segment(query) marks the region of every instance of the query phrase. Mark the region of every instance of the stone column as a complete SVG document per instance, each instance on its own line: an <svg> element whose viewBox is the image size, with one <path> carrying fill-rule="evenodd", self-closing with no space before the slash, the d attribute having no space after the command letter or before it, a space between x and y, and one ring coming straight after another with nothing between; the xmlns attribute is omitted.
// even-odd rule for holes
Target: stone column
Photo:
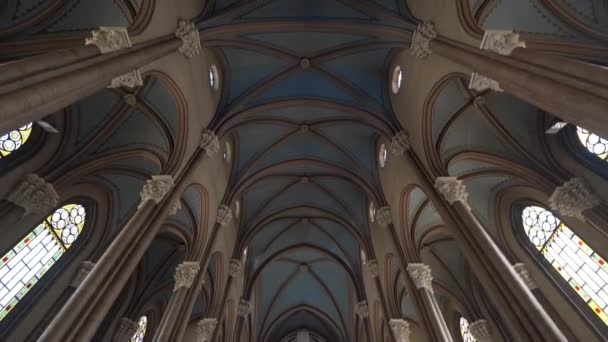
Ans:
<svg viewBox="0 0 608 342"><path fill-rule="evenodd" d="M410 336L411 332L408 322L402 319L392 319L389 321L389 325L392 331L395 338L396 342L410 342Z"/></svg>
<svg viewBox="0 0 608 342"><path fill-rule="evenodd" d="M407 269L407 270L416 287L417 288L427 312L430 313L432 328L436 333L438 337L441 341L449 342L453 341L450 333L434 294L432 286L432 279L433 279L430 267L424 264L418 263L409 263Z"/></svg>
<svg viewBox="0 0 608 342"><path fill-rule="evenodd" d="M210 342L218 323L215 318L206 318L201 320L197 324L197 328L198 342Z"/></svg>
<svg viewBox="0 0 608 342"><path fill-rule="evenodd" d="M311 342L310 333L307 331L299 331L296 336L296 341L294 342Z"/></svg>
<svg viewBox="0 0 608 342"><path fill-rule="evenodd" d="M437 190L452 207L462 222L461 232L470 245L465 248L471 249L483 259L474 263L492 269L487 273L492 274L493 280L498 283L496 287L501 293L496 295L502 296L502 302L505 306L504 311L509 306L514 310L521 323L525 323L526 331L531 336L538 336L533 339L552 341L566 341L565 337L512 267L502 252L482 225L473 214L466 201L468 196L464 184L455 177L438 177L435 186ZM512 331L517 334L523 331ZM511 326L512 330L517 328Z"/></svg>
<svg viewBox="0 0 608 342"><path fill-rule="evenodd" d="M90 261L82 261L69 286L77 289L80 285L88 275L95 265L96 264Z"/></svg>
<svg viewBox="0 0 608 342"><path fill-rule="evenodd" d="M473 79L477 79L471 86L477 89L501 89L559 117L563 120L574 124L593 129L596 134L608 137L608 116L603 114L608 106L608 69L600 66L546 53L525 49L525 42L520 41L519 36L511 31L487 31L479 49L438 35L432 22L427 22L420 25L413 37L411 49L413 55L423 59L434 53L469 68L475 73Z"/></svg>
<svg viewBox="0 0 608 342"><path fill-rule="evenodd" d="M121 318L117 324L116 331L112 339L113 342L129 342L138 329L138 324L135 322L127 318Z"/></svg>
<svg viewBox="0 0 608 342"><path fill-rule="evenodd" d="M5 132L30 122L38 120L49 114L62 109L95 92L109 85L113 87L122 86L134 87L141 84L141 77L137 69L178 50L188 58L194 56L200 48L200 41L197 40L198 32L193 25L181 23L175 35L167 36L132 46L125 30L104 28L93 32L93 37L87 40L87 44L95 45L101 54L92 53L92 48L86 48L87 52L74 59L73 63L52 68L47 64L35 73L7 84L0 86L0 132ZM2 67L19 69L20 63L10 63ZM10 77L23 76L23 72L16 70Z"/></svg>
<svg viewBox="0 0 608 342"><path fill-rule="evenodd" d="M152 340L156 342L167 341L171 341L171 336L178 322L179 316L183 306L186 304L188 292L198 275L200 270L200 264L195 261L185 261L177 266L174 275L175 282L172 296L170 301L162 316L161 321Z"/></svg>
<svg viewBox="0 0 608 342"><path fill-rule="evenodd" d="M492 342L494 341L491 328L488 322L482 319L474 322L469 325L469 331L472 337L476 339L477 342Z"/></svg>

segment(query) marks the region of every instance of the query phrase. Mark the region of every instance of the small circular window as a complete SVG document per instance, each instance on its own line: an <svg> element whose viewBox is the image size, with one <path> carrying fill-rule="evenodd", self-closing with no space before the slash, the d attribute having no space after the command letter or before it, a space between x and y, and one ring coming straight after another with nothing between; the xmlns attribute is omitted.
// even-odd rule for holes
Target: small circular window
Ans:
<svg viewBox="0 0 608 342"><path fill-rule="evenodd" d="M402 83L403 75L403 71L401 67L402 66L396 66L393 71L392 75L391 84L393 93L396 94L398 93L401 87Z"/></svg>
<svg viewBox="0 0 608 342"><path fill-rule="evenodd" d="M368 212L370 221L373 222L375 221L376 212L376 208L374 202L370 200Z"/></svg>
<svg viewBox="0 0 608 342"><path fill-rule="evenodd" d="M387 161L388 155L387 149L385 144L381 144L379 149L378 156L378 160L380 167L385 167Z"/></svg>
<svg viewBox="0 0 608 342"><path fill-rule="evenodd" d="M224 146L223 153L223 159L227 162L229 162L231 159L231 146L229 142L226 142Z"/></svg>
<svg viewBox="0 0 608 342"><path fill-rule="evenodd" d="M219 85L218 69L217 68L215 65L212 65L209 70L209 83L211 88L215 90L216 89L218 89Z"/></svg>

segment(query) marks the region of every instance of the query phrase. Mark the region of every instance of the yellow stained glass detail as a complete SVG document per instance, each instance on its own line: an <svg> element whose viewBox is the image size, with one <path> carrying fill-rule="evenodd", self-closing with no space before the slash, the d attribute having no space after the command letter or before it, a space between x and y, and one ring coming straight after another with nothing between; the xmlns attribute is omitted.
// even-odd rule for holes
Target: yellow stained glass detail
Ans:
<svg viewBox="0 0 608 342"><path fill-rule="evenodd" d="M0 159L6 157L20 148L26 143L30 136L32 131L32 123L30 123L17 129L13 130L6 134L0 136Z"/></svg>

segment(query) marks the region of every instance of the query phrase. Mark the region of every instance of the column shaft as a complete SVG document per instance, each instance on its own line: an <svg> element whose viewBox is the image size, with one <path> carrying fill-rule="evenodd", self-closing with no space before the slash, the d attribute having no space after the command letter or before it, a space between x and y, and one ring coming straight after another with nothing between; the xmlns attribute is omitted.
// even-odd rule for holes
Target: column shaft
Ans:
<svg viewBox="0 0 608 342"><path fill-rule="evenodd" d="M444 318L433 294L428 290L423 288L417 291L419 293L427 312L431 315L431 324L436 336L440 341L445 342L452 342L453 340L450 333Z"/></svg>

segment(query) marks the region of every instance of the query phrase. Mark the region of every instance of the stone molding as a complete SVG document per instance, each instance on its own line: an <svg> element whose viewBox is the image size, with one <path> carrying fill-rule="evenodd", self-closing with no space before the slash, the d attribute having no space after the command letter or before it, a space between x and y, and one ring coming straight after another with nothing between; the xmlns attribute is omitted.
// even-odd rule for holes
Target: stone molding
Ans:
<svg viewBox="0 0 608 342"><path fill-rule="evenodd" d="M432 53L430 46L430 42L437 37L437 32L436 32L434 23L429 21L418 25L417 29L414 33L412 37L411 48L411 54L416 57L424 59L425 58Z"/></svg>
<svg viewBox="0 0 608 342"><path fill-rule="evenodd" d="M407 270L415 285L417 289L426 289L432 293L433 293L432 280L433 280L431 268L429 266L422 263L409 263L407 269Z"/></svg>
<svg viewBox="0 0 608 342"><path fill-rule="evenodd" d="M600 205L601 201L593 192L591 188L583 178L573 178L560 186L556 187L549 199L550 207L561 215L565 216L576 217L580 219L584 219L583 212Z"/></svg>
<svg viewBox="0 0 608 342"><path fill-rule="evenodd" d="M182 45L179 49L179 52L183 54L188 59L196 56L200 54L201 48L201 44L198 30L193 23L186 20L179 20L177 29L175 35L182 40Z"/></svg>
<svg viewBox="0 0 608 342"><path fill-rule="evenodd" d="M218 138L213 131L209 130L204 130L201 136L201 140L199 145L201 149L205 150L206 153L211 156L217 154L220 150Z"/></svg>
<svg viewBox="0 0 608 342"><path fill-rule="evenodd" d="M505 56L509 56L517 48L526 48L526 43L520 39L520 35L512 30L486 30L483 37L480 47L481 50L486 50Z"/></svg>
<svg viewBox="0 0 608 342"><path fill-rule="evenodd" d="M377 260L373 259L368 261L367 262L365 265L366 269L370 274L372 277L377 278L379 275L379 266Z"/></svg>
<svg viewBox="0 0 608 342"><path fill-rule="evenodd" d="M154 175L151 179L147 181L140 193L141 203L139 209L146 201L151 200L157 204L161 202L166 195L170 192L174 185L173 179L171 175Z"/></svg>
<svg viewBox="0 0 608 342"><path fill-rule="evenodd" d="M439 177L436 179L435 186L436 190L442 195L447 202L451 205L459 201L467 205L467 200L468 194L462 180L457 179L457 177Z"/></svg>
<svg viewBox="0 0 608 342"><path fill-rule="evenodd" d="M218 208L216 221L222 226L224 226L228 224L232 221L233 216L232 214L232 210L226 205L221 204Z"/></svg>
<svg viewBox="0 0 608 342"><path fill-rule="evenodd" d="M397 342L410 342L410 336L411 332L410 327L408 322L402 319L392 319L389 321L389 325L394 335Z"/></svg>
<svg viewBox="0 0 608 342"><path fill-rule="evenodd" d="M174 276L175 281L174 290L172 291L176 291L183 287L187 289L190 288L194 281L200 270L200 263L193 261L185 261L178 265L176 268Z"/></svg>
<svg viewBox="0 0 608 342"><path fill-rule="evenodd" d="M390 149L391 154L395 156L403 155L410 148L409 139L409 134L403 130L396 133L391 142Z"/></svg>
<svg viewBox="0 0 608 342"><path fill-rule="evenodd" d="M229 273L230 277L234 277L239 274L242 267L242 264L240 260L235 259L231 259L230 261L229 268Z"/></svg>
<svg viewBox="0 0 608 342"><path fill-rule="evenodd" d="M123 87L134 88L138 87L143 86L143 79L139 70L133 70L123 75L113 78L109 87L110 88L118 88Z"/></svg>
<svg viewBox="0 0 608 342"><path fill-rule="evenodd" d="M499 82L490 78L475 72L472 72L470 82L468 86L469 88L479 92L481 92L489 89L498 92L505 92L500 86Z"/></svg>
<svg viewBox="0 0 608 342"><path fill-rule="evenodd" d="M528 270L527 266L523 263L517 263L513 265L513 267L516 272L528 288L528 289L532 290L538 288L538 287L535 282L532 278Z"/></svg>
<svg viewBox="0 0 608 342"><path fill-rule="evenodd" d="M392 224L392 215L390 207L386 206L385 206L378 209L377 208L375 220L381 225L386 226Z"/></svg>
<svg viewBox="0 0 608 342"><path fill-rule="evenodd" d="M88 275L95 265L96 264L90 261L82 261L79 266L70 283L70 287L74 288L78 288L80 285Z"/></svg>
<svg viewBox="0 0 608 342"><path fill-rule="evenodd" d="M218 324L217 319L213 318L205 318L198 321L197 326L197 333L199 342L210 342L214 332Z"/></svg>
<svg viewBox="0 0 608 342"><path fill-rule="evenodd" d="M491 342L491 330L490 326L486 320L481 319L470 324L469 329L470 335L478 341L476 342Z"/></svg>
<svg viewBox="0 0 608 342"><path fill-rule="evenodd" d="M115 333L112 339L113 342L129 342L130 340L137 331L139 327L137 323L123 316L119 321L117 325Z"/></svg>
<svg viewBox="0 0 608 342"><path fill-rule="evenodd" d="M369 317L369 309L368 304L366 300L364 300L356 304L355 308L355 312L361 319L365 319Z"/></svg>
<svg viewBox="0 0 608 342"><path fill-rule="evenodd" d="M252 304L248 301L247 301L243 299L239 302L237 313L239 317L245 318L251 314L252 310Z"/></svg>
<svg viewBox="0 0 608 342"><path fill-rule="evenodd" d="M35 174L27 174L23 179L10 193L7 200L25 209L25 215L32 213L37 214L48 214L52 209L57 208L59 197L51 183L48 183L42 178Z"/></svg>

